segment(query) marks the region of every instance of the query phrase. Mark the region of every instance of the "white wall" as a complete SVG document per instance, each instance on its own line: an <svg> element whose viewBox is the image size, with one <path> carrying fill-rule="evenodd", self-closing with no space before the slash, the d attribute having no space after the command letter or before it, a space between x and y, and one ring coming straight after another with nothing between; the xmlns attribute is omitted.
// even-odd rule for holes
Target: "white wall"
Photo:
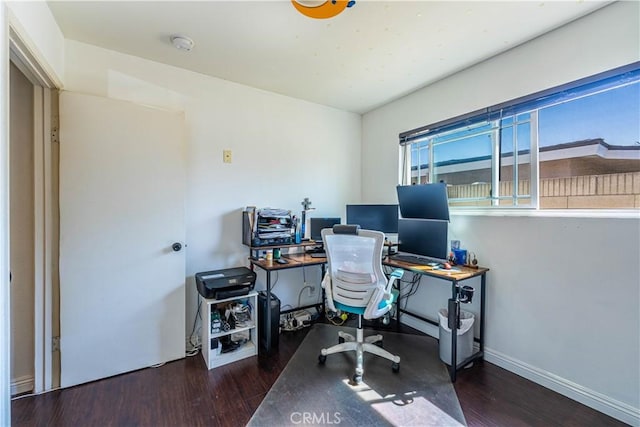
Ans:
<svg viewBox="0 0 640 427"><path fill-rule="evenodd" d="M303 197L310 197L320 216L344 215L345 203L360 201L360 165L361 119L359 115L271 93L73 41L66 41L65 85L68 90L117 98L184 111L187 125L187 198L186 205L187 227L187 331L191 331L195 314L196 291L192 275L196 272L247 265L248 248L241 244L241 211L246 206L287 208L299 214ZM283 304L297 304L298 291L302 286L303 270L297 269L280 273L274 292L281 298ZM319 268L306 268L306 279L319 284ZM233 163L227 165L222 162L223 148L232 150ZM257 288L265 288L265 274L259 274Z"/></svg>
<svg viewBox="0 0 640 427"><path fill-rule="evenodd" d="M488 275L486 330L487 359L506 368L634 425L640 424L640 266L640 223L637 218L621 218L476 216L453 214L449 237L460 239L463 245L477 254L481 264L492 269ZM385 159L398 157L398 136L400 132L640 60L639 2L623 2L610 5L566 26L364 115L363 120L363 202L396 202L395 188L399 172L396 164ZM436 320L438 308L444 307L450 291L449 286L423 286L409 307ZM429 326L416 324L425 330L434 331ZM477 302L468 309L477 312Z"/></svg>

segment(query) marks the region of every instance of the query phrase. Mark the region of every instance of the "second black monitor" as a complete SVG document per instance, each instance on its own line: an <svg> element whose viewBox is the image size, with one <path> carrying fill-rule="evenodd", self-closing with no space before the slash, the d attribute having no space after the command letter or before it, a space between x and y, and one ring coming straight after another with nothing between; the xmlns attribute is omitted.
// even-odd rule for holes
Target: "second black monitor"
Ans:
<svg viewBox="0 0 640 427"><path fill-rule="evenodd" d="M398 246L398 251L401 252L441 260L446 260L447 256L448 238L447 240L448 228L448 224L446 221L434 220L412 219L399 219Z"/></svg>
<svg viewBox="0 0 640 427"><path fill-rule="evenodd" d="M312 217L310 220L310 236L311 240L318 242L322 242L322 237L321 233L322 229L327 228L331 228L335 225L341 223L341 218L337 217L327 218L319 218Z"/></svg>
<svg viewBox="0 0 640 427"><path fill-rule="evenodd" d="M351 205L346 205L347 224L355 224L359 225L361 229L380 231L384 233L398 233L398 205L374 204L353 204Z"/></svg>

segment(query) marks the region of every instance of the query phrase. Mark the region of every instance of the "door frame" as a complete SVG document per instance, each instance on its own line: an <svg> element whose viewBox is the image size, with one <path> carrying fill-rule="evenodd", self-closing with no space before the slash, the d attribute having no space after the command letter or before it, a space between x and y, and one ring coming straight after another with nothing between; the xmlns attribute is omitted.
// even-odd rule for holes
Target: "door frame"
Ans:
<svg viewBox="0 0 640 427"><path fill-rule="evenodd" d="M13 25L9 15L8 32L9 57L5 67L12 63L27 77L34 87L34 219L35 223L34 236L34 271L35 275L34 292L34 373L33 393L39 393L50 390L59 382L59 370L55 370L53 346L54 330L59 330L53 321L57 316L58 307L54 302L54 286L58 285L57 270L57 259L52 255L57 254L58 225L54 208L57 212L57 181L53 181L57 174L57 164L53 160L57 157L54 152L59 147L52 147L57 141L57 113L54 118L53 112L57 112L57 89L61 87L60 81L44 67L38 56ZM10 112L7 108L6 116L10 117ZM3 146L3 150L8 154L8 149Z"/></svg>
<svg viewBox="0 0 640 427"><path fill-rule="evenodd" d="M9 240L7 236L9 229L9 172L7 167L0 167L0 425L10 425L11 420L10 409L10 363L8 355L10 354L10 316L9 309L10 305L9 280ZM4 95L9 91L9 66L8 10L5 2L0 2L0 90ZM7 96L0 96L0 164L4 166L8 165L9 134L8 126L9 122L8 117L9 101Z"/></svg>

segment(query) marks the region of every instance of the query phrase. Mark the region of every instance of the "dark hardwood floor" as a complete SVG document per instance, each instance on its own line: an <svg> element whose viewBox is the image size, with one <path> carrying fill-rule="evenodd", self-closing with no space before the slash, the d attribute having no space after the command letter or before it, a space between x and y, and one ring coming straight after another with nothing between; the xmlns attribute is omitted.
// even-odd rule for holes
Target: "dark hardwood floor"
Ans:
<svg viewBox="0 0 640 427"><path fill-rule="evenodd" d="M12 401L12 426L242 426L246 424L295 351L308 330L282 333L278 351L268 357L254 357L208 371L200 354L167 364L157 368L150 368L78 386L34 396L18 398ZM459 373L455 388L462 408L469 426L621 426L625 424L487 362L476 362L473 367ZM416 333L408 328L402 332Z"/></svg>

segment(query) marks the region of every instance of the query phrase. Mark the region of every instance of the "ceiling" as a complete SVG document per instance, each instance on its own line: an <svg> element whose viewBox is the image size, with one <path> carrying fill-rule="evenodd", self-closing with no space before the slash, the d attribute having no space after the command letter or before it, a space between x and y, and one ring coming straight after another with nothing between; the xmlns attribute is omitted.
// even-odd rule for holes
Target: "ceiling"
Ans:
<svg viewBox="0 0 640 427"><path fill-rule="evenodd" d="M309 18L296 11L289 0L267 1L138 1L48 1L49 6L65 37L72 39L261 89L353 112L364 113L583 16L609 3L605 1L371 1L361 0L334 18L318 20ZM179 51L170 44L170 36L175 33L186 34L196 42L192 52Z"/></svg>

